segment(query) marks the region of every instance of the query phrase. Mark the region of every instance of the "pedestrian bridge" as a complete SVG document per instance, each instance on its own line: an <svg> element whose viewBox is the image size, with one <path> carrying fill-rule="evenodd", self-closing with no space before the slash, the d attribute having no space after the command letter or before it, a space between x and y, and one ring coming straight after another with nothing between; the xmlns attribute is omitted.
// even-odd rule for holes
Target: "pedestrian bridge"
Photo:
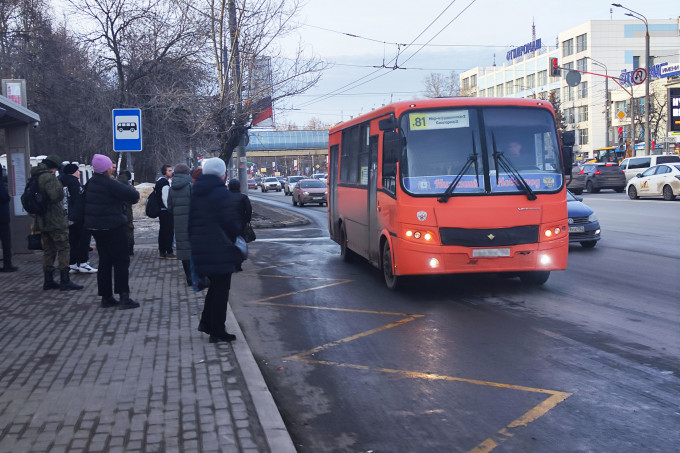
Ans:
<svg viewBox="0 0 680 453"><path fill-rule="evenodd" d="M328 151L328 130L303 130L281 131L261 131L254 129L248 131L249 141L246 147L246 156L251 157L292 156L326 155Z"/></svg>

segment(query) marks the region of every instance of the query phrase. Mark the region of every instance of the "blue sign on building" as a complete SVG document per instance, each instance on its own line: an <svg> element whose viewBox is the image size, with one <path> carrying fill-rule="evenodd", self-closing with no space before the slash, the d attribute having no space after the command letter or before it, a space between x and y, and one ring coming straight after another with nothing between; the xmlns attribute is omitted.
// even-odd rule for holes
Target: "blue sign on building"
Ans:
<svg viewBox="0 0 680 453"><path fill-rule="evenodd" d="M141 109L113 109L112 114L113 136L113 150L119 152L137 152L142 151L142 134Z"/></svg>

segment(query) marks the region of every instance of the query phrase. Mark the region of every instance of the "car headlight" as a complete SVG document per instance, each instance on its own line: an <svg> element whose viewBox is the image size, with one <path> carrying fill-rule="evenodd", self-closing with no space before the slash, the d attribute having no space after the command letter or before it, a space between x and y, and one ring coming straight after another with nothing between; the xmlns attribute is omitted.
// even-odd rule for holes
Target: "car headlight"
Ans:
<svg viewBox="0 0 680 453"><path fill-rule="evenodd" d="M306 196L309 196L309 192L305 191L302 193Z"/></svg>
<svg viewBox="0 0 680 453"><path fill-rule="evenodd" d="M587 217L589 222L593 222L597 221L597 217L595 213L593 213Z"/></svg>

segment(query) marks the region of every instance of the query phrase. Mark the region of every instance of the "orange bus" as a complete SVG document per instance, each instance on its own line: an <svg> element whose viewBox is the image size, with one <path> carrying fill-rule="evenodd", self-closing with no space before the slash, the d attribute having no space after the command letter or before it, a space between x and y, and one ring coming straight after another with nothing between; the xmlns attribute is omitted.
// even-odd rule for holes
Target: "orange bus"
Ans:
<svg viewBox="0 0 680 453"><path fill-rule="evenodd" d="M567 264L568 242L565 172L570 173L572 152L561 153L552 105L542 100L499 98L438 98L394 103L335 126L329 132L328 214L330 237L341 246L341 255L346 262L359 255L382 270L387 287L394 290L409 275L498 272L518 276L525 283L544 284L553 270L564 270Z"/></svg>

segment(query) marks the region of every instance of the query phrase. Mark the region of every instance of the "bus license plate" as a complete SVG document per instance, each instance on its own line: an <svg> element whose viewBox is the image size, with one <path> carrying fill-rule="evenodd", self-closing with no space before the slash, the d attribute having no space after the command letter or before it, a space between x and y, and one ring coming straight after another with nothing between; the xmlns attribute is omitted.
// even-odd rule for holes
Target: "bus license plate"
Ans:
<svg viewBox="0 0 680 453"><path fill-rule="evenodd" d="M494 248L492 249L473 249L472 254L473 257L510 257L510 248Z"/></svg>
<svg viewBox="0 0 680 453"><path fill-rule="evenodd" d="M585 232L585 227L583 226L570 226L569 228L569 232L572 233L580 233Z"/></svg>

